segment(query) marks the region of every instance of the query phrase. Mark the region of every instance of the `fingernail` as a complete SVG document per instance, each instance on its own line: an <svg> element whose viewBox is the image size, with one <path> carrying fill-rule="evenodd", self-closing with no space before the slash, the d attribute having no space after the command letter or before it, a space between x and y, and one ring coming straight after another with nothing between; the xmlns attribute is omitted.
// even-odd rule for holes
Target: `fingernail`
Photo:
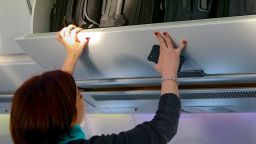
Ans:
<svg viewBox="0 0 256 144"><path fill-rule="evenodd" d="M155 35L158 35L158 32L155 32Z"/></svg>
<svg viewBox="0 0 256 144"><path fill-rule="evenodd" d="M185 40L182 41L184 42L182 43L187 44L187 41Z"/></svg>
<svg viewBox="0 0 256 144"><path fill-rule="evenodd" d="M89 40L90 38L91 37L86 37L86 40Z"/></svg>
<svg viewBox="0 0 256 144"><path fill-rule="evenodd" d="M163 33L166 37L167 33L166 32Z"/></svg>

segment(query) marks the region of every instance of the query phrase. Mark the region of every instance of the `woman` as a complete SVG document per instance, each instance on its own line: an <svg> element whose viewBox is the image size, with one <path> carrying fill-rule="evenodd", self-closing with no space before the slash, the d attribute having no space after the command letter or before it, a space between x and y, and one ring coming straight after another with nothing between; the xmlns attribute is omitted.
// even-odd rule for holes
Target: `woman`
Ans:
<svg viewBox="0 0 256 144"><path fill-rule="evenodd" d="M179 47L175 49L172 42L171 38L168 33L161 34L157 31L155 34L160 43L160 55L158 63L154 68L162 74L161 96L158 109L155 116L151 121L143 123L128 131L110 135L95 136L87 140L79 125L83 119L85 113L83 100L72 76L77 61L89 41L89 38L83 41L79 41L76 36L82 29L74 26L73 24L61 30L57 35L57 39L65 46L67 54L62 67L61 70L51 71L33 77L26 81L21 87L17 89L13 98L11 116L10 128L12 137L15 144L49 144L53 143L64 144L117 144L121 143L130 144L164 144L170 141L177 131L178 121L180 113L180 101L178 97L178 85L176 80L180 54L186 44L186 41L181 42Z"/></svg>

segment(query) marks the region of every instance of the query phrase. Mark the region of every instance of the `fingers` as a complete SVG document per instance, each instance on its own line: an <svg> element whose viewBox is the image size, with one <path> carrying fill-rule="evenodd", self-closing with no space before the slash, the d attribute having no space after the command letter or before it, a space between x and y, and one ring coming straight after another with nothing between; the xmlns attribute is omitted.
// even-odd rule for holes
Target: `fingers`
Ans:
<svg viewBox="0 0 256 144"><path fill-rule="evenodd" d="M174 48L173 42L171 36L170 37L169 33L165 32L163 33L164 37L164 38L169 49L170 48Z"/></svg>
<svg viewBox="0 0 256 144"><path fill-rule="evenodd" d="M67 28L68 27L64 27L59 33L62 39L65 35L65 32Z"/></svg>
<svg viewBox="0 0 256 144"><path fill-rule="evenodd" d="M84 48L88 45L90 38L88 37L87 36L86 40L83 41L79 43L79 47Z"/></svg>
<svg viewBox="0 0 256 144"><path fill-rule="evenodd" d="M71 35L72 39L76 39L74 40L78 41L77 36L78 33L84 29L77 27L71 30Z"/></svg>
<svg viewBox="0 0 256 144"><path fill-rule="evenodd" d="M169 33L165 32L164 32L162 36L159 32L157 32L155 33L156 37L160 43L161 48L165 48L166 49L171 48L175 48L174 45L173 41ZM178 52L181 53L186 46L187 45L187 41L186 40L182 40L179 45L177 49L174 50Z"/></svg>
<svg viewBox="0 0 256 144"><path fill-rule="evenodd" d="M67 26L69 27L64 27L59 33L62 38L66 36L70 35L70 31L77 26L71 25Z"/></svg>
<svg viewBox="0 0 256 144"><path fill-rule="evenodd" d="M187 45L187 41L186 40L182 40L179 45L179 47L175 50L179 53L181 53L186 46Z"/></svg>
<svg viewBox="0 0 256 144"><path fill-rule="evenodd" d="M62 37L59 31L58 33L57 31L56 36L57 40L61 42L62 42Z"/></svg>
<svg viewBox="0 0 256 144"><path fill-rule="evenodd" d="M71 30L72 30L77 27L74 25L70 25L67 27L66 28L64 32L64 36L70 36L71 32Z"/></svg>
<svg viewBox="0 0 256 144"><path fill-rule="evenodd" d="M69 25L69 26L64 28L59 32L56 34L57 40L61 42L63 42L63 38L68 36L77 41L77 36L76 38L77 33L79 33L82 29L83 28L79 28L74 25Z"/></svg>
<svg viewBox="0 0 256 144"><path fill-rule="evenodd" d="M160 44L160 47L163 48L167 49L167 45L165 40L163 36L161 36L163 35L158 32L155 32L155 35L158 40Z"/></svg>

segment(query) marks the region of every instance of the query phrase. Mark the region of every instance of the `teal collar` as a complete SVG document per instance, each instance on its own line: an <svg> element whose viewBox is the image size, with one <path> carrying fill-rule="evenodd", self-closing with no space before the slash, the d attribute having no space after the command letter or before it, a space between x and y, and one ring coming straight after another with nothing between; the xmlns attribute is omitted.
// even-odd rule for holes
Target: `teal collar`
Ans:
<svg viewBox="0 0 256 144"><path fill-rule="evenodd" d="M65 144L71 141L82 139L85 139L85 134L80 126L80 125L77 124L73 126L70 130L70 136L67 135L67 134L60 138L60 142L59 140L58 144Z"/></svg>

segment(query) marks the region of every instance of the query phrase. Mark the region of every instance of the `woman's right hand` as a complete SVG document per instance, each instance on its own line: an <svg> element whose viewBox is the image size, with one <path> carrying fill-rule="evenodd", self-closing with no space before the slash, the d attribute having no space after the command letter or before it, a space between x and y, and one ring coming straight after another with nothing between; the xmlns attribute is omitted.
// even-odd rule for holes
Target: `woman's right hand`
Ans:
<svg viewBox="0 0 256 144"><path fill-rule="evenodd" d="M90 38L88 37L82 41L79 41L77 37L77 35L81 30L82 32L82 28L77 27L73 25L69 25L69 26L64 28L59 32L57 34L57 40L63 44L66 50L66 57L63 64L61 68L61 70L68 72L72 74L74 71L78 58L80 57L88 43Z"/></svg>
<svg viewBox="0 0 256 144"><path fill-rule="evenodd" d="M180 59L180 55L187 43L187 41L186 40L182 40L179 45L178 48L175 48L172 40L169 34L166 32L162 34L158 32L155 33L155 34L160 44L160 54L158 62L155 66L155 69L159 72L160 72L163 78L172 77L177 77L177 73L179 66Z"/></svg>
<svg viewBox="0 0 256 144"><path fill-rule="evenodd" d="M184 39L179 45L178 48L175 48L172 40L169 34L165 32L163 35L158 32L155 33L155 34L160 43L160 55L158 61L159 62L155 65L155 69L159 72L161 73L163 80L162 79L161 90L161 95L163 95L167 93L172 93L178 96L179 96L178 86L177 79L177 73L179 66L180 59L180 55L182 51L185 47L187 43Z"/></svg>
<svg viewBox="0 0 256 144"><path fill-rule="evenodd" d="M80 56L87 45L90 38L88 37L82 41L79 41L77 37L77 34L84 29L81 28L71 24L67 27L63 28L60 32L57 33L57 40L65 46L66 51L67 55L73 55L77 57L79 57Z"/></svg>

